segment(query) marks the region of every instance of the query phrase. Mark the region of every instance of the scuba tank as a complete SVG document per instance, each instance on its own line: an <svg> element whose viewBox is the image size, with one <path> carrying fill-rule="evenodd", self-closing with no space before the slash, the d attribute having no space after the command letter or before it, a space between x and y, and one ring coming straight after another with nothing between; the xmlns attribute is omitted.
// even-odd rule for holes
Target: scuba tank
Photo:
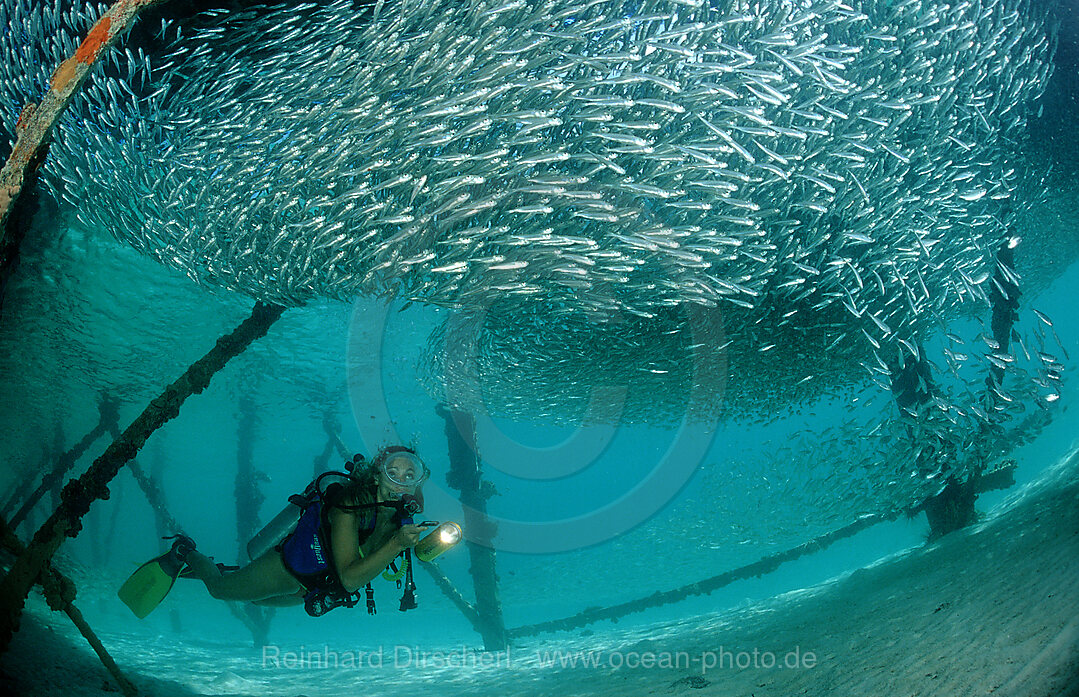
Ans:
<svg viewBox="0 0 1079 697"><path fill-rule="evenodd" d="M320 498L322 493L321 481L330 474L345 478L351 474L355 467L364 462L363 454L356 454L353 460L345 463L346 473L332 471L323 473L308 485L302 494L294 494L289 497L287 505L247 543L247 552L251 560L255 560L284 541L295 529L303 513L309 505Z"/></svg>
<svg viewBox="0 0 1079 697"><path fill-rule="evenodd" d="M313 494L314 482L305 491L303 495L293 495L289 497L289 501L285 508L281 511L247 543L247 552L251 560L255 560L285 540L291 532L295 529L306 506L309 501L308 494Z"/></svg>

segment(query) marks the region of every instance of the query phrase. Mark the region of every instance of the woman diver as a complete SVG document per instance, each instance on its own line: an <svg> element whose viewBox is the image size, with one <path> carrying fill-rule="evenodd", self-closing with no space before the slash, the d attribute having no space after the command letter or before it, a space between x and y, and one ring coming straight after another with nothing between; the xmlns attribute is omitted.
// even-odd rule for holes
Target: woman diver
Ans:
<svg viewBox="0 0 1079 697"><path fill-rule="evenodd" d="M269 549L256 551L250 564L237 569L214 563L213 559L195 550L191 539L180 535L169 553L144 565L154 572L201 580L212 597L223 600L246 601L269 606L305 605L308 614L316 616L341 605L351 607L357 603L358 591L366 585L368 611L374 613L373 591L368 583L405 552L403 563L409 565L407 550L415 546L423 529L431 524L412 524L411 516L422 511L421 486L430 471L411 448L390 445L380 450L367 464L358 456L348 476L336 472L337 481L322 488L323 475L301 495L289 499L303 510L295 526L285 539ZM119 595L140 618L158 605L172 584L170 578L159 598L153 593L136 593L147 585L129 581ZM415 607L410 569L401 610ZM395 578L400 579L406 569L402 568Z"/></svg>

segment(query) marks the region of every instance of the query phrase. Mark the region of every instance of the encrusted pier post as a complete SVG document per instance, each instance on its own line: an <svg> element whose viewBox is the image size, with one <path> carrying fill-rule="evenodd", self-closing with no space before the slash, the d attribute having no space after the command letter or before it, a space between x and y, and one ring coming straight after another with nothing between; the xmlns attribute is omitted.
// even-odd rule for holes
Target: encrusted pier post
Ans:
<svg viewBox="0 0 1079 697"><path fill-rule="evenodd" d="M495 493L492 483L483 480L474 435L474 418L469 414L439 408L439 414L444 417L449 454L450 469L447 475L447 482L450 487L458 490L465 513L464 527L468 532L467 545L471 560L470 572L473 578L476 598L475 607L480 631L487 651L501 651L507 647L507 635L502 612L495 562L493 539L498 527L486 516L486 500ZM466 433L471 442L466 441Z"/></svg>

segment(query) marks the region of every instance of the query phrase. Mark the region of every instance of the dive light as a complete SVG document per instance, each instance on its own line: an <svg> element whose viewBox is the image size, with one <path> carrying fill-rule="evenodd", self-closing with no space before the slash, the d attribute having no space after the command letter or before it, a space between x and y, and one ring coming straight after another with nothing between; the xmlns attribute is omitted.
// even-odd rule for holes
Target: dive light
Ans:
<svg viewBox="0 0 1079 697"><path fill-rule="evenodd" d="M417 558L425 562L431 561L447 550L456 545L462 537L462 528L455 522L444 522L418 542L414 548Z"/></svg>

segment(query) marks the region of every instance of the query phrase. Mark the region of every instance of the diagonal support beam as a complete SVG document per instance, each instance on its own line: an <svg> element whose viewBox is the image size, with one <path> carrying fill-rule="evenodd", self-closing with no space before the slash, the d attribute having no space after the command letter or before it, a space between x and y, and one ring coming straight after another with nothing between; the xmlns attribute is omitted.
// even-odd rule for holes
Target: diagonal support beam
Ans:
<svg viewBox="0 0 1079 697"><path fill-rule="evenodd" d="M74 604L75 586L73 582L58 571L49 562L46 566L38 580L41 584L49 606L54 610L63 610L76 626L91 646L126 697L137 697L137 691L133 684L122 673L115 662ZM16 536L12 527L0 518L0 547L16 555L22 554L26 549Z"/></svg>
<svg viewBox="0 0 1079 697"><path fill-rule="evenodd" d="M269 328L280 316L285 308L258 302L250 316L228 335L221 337L210 351L191 366L141 413L79 479L69 481L62 491L61 504L37 532L24 553L20 555L0 584L0 653L6 650L17 627L26 597L35 581L66 537L75 537L81 528L83 518L94 500L109 498L107 486L123 466L133 459L151 434L178 414L181 406L190 395L200 393L208 386L213 375L255 340L265 335Z"/></svg>

